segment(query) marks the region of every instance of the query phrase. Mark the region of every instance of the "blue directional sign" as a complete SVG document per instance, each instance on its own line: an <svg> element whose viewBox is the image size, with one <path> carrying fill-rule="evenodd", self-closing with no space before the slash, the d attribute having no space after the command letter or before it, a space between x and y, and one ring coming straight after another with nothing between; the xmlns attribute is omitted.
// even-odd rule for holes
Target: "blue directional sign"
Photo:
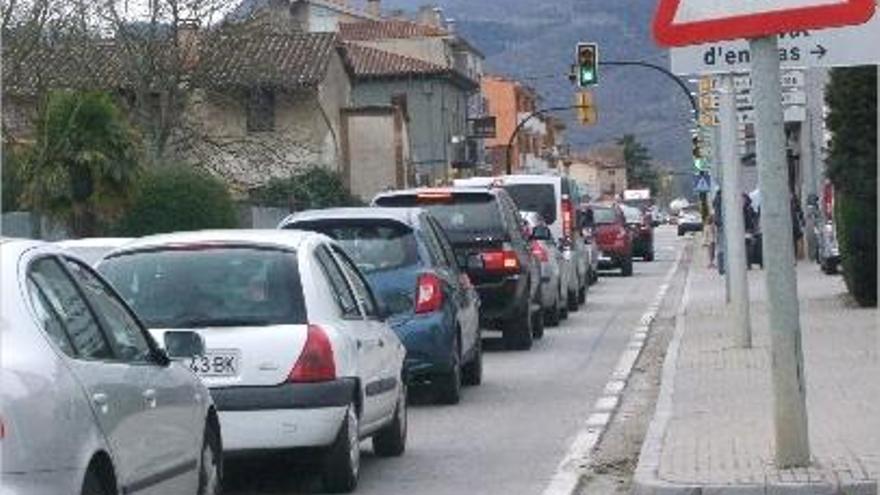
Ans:
<svg viewBox="0 0 880 495"><path fill-rule="evenodd" d="M712 183L711 178L708 173L703 171L699 173L694 175L694 191L697 193L709 193L712 189Z"/></svg>

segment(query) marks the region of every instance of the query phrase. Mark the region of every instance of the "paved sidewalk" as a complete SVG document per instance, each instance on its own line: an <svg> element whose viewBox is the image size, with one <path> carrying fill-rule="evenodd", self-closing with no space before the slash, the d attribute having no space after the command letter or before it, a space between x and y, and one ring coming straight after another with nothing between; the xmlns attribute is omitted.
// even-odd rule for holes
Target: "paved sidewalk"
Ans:
<svg viewBox="0 0 880 495"><path fill-rule="evenodd" d="M753 271L749 274L755 346L751 351L733 347L733 332L724 302L724 281L715 271L707 270L705 254L695 257L691 273L690 302L684 309L665 363L662 388L655 416L643 447L635 480L635 494L746 494L807 493L821 495L877 494L876 481L880 476L880 369L877 310L859 309L849 303L841 276L825 276L814 263L801 262L798 271L806 369L808 412L813 465L807 469L781 470L775 467L768 323L764 271Z"/></svg>

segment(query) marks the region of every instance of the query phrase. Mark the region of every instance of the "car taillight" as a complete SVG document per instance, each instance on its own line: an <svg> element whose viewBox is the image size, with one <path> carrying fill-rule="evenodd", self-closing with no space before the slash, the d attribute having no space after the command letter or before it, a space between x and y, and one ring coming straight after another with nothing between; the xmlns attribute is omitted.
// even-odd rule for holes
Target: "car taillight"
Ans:
<svg viewBox="0 0 880 495"><path fill-rule="evenodd" d="M485 271L508 272L519 272L521 267L519 259L516 252L509 248L505 248L500 250L488 251L481 253Z"/></svg>
<svg viewBox="0 0 880 495"><path fill-rule="evenodd" d="M325 331L317 325L309 325L306 343L288 378L288 382L299 383L310 383L331 381L336 379L336 369L334 355L330 341Z"/></svg>
<svg viewBox="0 0 880 495"><path fill-rule="evenodd" d="M532 253L540 262L545 263L549 261L549 257L546 248L538 241L532 241L531 249Z"/></svg>
<svg viewBox="0 0 880 495"><path fill-rule="evenodd" d="M573 213L572 204L570 199L564 198L561 203L562 215L563 236L566 238L570 238L572 235L572 231Z"/></svg>
<svg viewBox="0 0 880 495"><path fill-rule="evenodd" d="M5 438L6 430L5 423L2 417L0 417L0 440L2 440Z"/></svg>
<svg viewBox="0 0 880 495"><path fill-rule="evenodd" d="M415 311L418 314L430 313L440 309L443 302L443 297L441 281L435 274L427 273L419 276L417 283Z"/></svg>

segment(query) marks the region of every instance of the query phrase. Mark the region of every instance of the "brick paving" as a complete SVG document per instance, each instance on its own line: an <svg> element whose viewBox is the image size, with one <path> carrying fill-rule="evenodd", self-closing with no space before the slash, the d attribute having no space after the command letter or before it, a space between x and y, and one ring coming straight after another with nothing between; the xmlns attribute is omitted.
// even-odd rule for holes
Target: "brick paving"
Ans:
<svg viewBox="0 0 880 495"><path fill-rule="evenodd" d="M750 350L736 349L733 344L731 323L724 301L724 281L716 272L706 269L705 260L697 256L676 370L672 411L662 444L657 475L662 482L674 485L711 486L801 484L805 483L848 484L880 479L880 369L877 309L860 309L849 303L842 277L823 275L814 263L800 262L798 276L806 369L808 413L813 462L811 468L780 470L775 467L768 322L764 272L752 271L749 276L755 346Z"/></svg>

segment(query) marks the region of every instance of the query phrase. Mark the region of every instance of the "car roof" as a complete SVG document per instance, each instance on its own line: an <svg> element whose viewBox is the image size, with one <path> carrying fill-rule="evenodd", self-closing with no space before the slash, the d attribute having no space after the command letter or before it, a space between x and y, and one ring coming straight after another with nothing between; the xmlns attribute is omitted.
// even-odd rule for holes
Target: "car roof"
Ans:
<svg viewBox="0 0 880 495"><path fill-rule="evenodd" d="M392 220L412 226L417 224L419 216L426 211L421 208L395 208L373 207L358 207L354 208L333 208L309 210L292 214L283 220L281 224L282 227L294 222L335 219L333 220L362 219L371 219Z"/></svg>
<svg viewBox="0 0 880 495"><path fill-rule="evenodd" d="M112 257L124 253L178 245L205 243L228 244L241 244L259 246L270 246L282 248L298 248L307 240L314 237L326 238L325 236L313 232L293 230L241 230L211 230L163 234L146 237L136 240L112 252L108 257Z"/></svg>
<svg viewBox="0 0 880 495"><path fill-rule="evenodd" d="M98 237L94 238L69 239L55 242L54 244L64 248L106 248L104 247L114 248L119 247L134 240L136 238L110 237Z"/></svg>
<svg viewBox="0 0 880 495"><path fill-rule="evenodd" d="M384 192L376 195L376 198L388 197L409 196L424 194L483 194L498 195L498 190L490 188L482 188L478 189L471 187L437 187L435 188L416 188Z"/></svg>

